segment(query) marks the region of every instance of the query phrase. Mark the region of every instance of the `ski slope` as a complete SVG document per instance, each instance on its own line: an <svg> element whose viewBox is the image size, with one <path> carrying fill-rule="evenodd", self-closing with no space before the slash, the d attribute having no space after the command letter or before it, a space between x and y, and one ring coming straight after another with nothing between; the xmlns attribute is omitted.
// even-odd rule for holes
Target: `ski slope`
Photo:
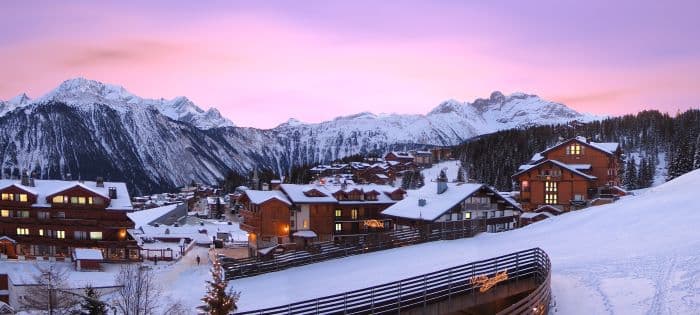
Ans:
<svg viewBox="0 0 700 315"><path fill-rule="evenodd" d="M429 243L333 260L230 282L235 290L242 292L238 310L249 310L294 302L366 287L442 269L480 259L492 257L531 247L541 247L550 255L553 266L552 286L556 312L560 314L698 314L700 310L700 230L697 225L700 220L700 208L696 200L697 188L700 183L700 171L694 171L665 184L648 190L643 195L626 197L614 204L590 208L566 214L519 229L496 234L483 233L473 238Z"/></svg>

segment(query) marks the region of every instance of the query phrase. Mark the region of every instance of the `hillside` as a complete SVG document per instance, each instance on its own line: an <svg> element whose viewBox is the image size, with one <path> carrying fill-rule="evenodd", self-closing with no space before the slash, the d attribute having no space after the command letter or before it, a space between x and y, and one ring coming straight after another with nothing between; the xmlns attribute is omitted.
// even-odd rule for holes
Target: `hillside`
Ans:
<svg viewBox="0 0 700 315"><path fill-rule="evenodd" d="M559 314L693 314L700 308L700 233L695 225L700 219L700 208L695 200L696 188L700 183L700 171L696 170L667 183L651 189L638 196L626 197L616 203L573 212L519 229L496 234L481 234L473 238L429 243L339 259L233 281L231 287L242 292L238 310L247 310L283 304L370 286L532 247L541 247L550 255L553 267L552 287Z"/></svg>

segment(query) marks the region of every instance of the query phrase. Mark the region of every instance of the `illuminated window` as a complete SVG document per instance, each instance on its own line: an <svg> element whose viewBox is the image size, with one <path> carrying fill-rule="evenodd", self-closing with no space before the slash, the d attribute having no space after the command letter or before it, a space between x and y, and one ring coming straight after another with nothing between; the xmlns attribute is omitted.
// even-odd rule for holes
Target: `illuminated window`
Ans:
<svg viewBox="0 0 700 315"><path fill-rule="evenodd" d="M90 239L93 240L102 240L102 232L90 232Z"/></svg>
<svg viewBox="0 0 700 315"><path fill-rule="evenodd" d="M464 215L464 220L468 220L471 219L471 212L465 212Z"/></svg>
<svg viewBox="0 0 700 315"><path fill-rule="evenodd" d="M40 236L44 236L44 230L43 229L39 229L38 233Z"/></svg>
<svg viewBox="0 0 700 315"><path fill-rule="evenodd" d="M308 229L309 227L309 225L308 220L303 220L303 229Z"/></svg>
<svg viewBox="0 0 700 315"><path fill-rule="evenodd" d="M61 230L57 230L59 231L55 231L55 237L59 239L65 239L65 231Z"/></svg>
<svg viewBox="0 0 700 315"><path fill-rule="evenodd" d="M52 198L52 202L55 203L64 203L64 196L55 196Z"/></svg>
<svg viewBox="0 0 700 315"><path fill-rule="evenodd" d="M88 197L87 203L89 204L93 204L93 197Z"/></svg>
<svg viewBox="0 0 700 315"><path fill-rule="evenodd" d="M341 217L342 215L342 210L338 209L336 209L335 212L335 217Z"/></svg>
<svg viewBox="0 0 700 315"><path fill-rule="evenodd" d="M358 215L358 210L356 209L352 209L351 212L351 218L353 219L357 219Z"/></svg>
<svg viewBox="0 0 700 315"><path fill-rule="evenodd" d="M569 145L566 150L567 155L581 155L582 153L582 148L580 144L576 143Z"/></svg>
<svg viewBox="0 0 700 315"><path fill-rule="evenodd" d="M1 199L4 201L9 201L13 200L14 197L13 194L6 193L2 193L1 195Z"/></svg>
<svg viewBox="0 0 700 315"><path fill-rule="evenodd" d="M28 200L28 195L26 194L19 194L19 201L22 202L27 202Z"/></svg>
<svg viewBox="0 0 700 315"><path fill-rule="evenodd" d="M558 191L557 182L552 182L549 181L545 182L545 191L548 192L556 192Z"/></svg>
<svg viewBox="0 0 700 315"><path fill-rule="evenodd" d="M335 226L335 231L342 231L342 224L340 223L336 223Z"/></svg>
<svg viewBox="0 0 700 315"><path fill-rule="evenodd" d="M27 228L17 228L17 235L29 235L29 229Z"/></svg>
<svg viewBox="0 0 700 315"><path fill-rule="evenodd" d="M10 217L11 213L10 210L6 210L2 209L4 210L0 210L0 216L3 217Z"/></svg>
<svg viewBox="0 0 700 315"><path fill-rule="evenodd" d="M78 197L74 196L72 197L70 197L70 203L75 204L79 203L78 202Z"/></svg>
<svg viewBox="0 0 700 315"><path fill-rule="evenodd" d="M548 204L557 204L557 194L555 193L548 193L546 194L545 195L545 203Z"/></svg>
<svg viewBox="0 0 700 315"><path fill-rule="evenodd" d="M86 197L78 197L78 204L86 204Z"/></svg>
<svg viewBox="0 0 700 315"><path fill-rule="evenodd" d="M523 191L529 191L529 182L525 180L526 181L522 181L521 186L521 187Z"/></svg>

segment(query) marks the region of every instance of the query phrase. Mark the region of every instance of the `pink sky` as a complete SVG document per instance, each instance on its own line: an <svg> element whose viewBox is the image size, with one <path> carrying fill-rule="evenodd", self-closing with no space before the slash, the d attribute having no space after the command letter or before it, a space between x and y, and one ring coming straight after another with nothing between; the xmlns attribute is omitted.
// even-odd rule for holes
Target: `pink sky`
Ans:
<svg viewBox="0 0 700 315"><path fill-rule="evenodd" d="M85 1L57 2L26 1L19 4L0 3L0 10L6 18L0 20L0 68L5 77L0 83L0 99L8 99L23 92L37 98L68 78L81 77L117 84L144 98L169 98L184 95L203 108L215 107L239 126L272 127L292 117L308 122L317 122L363 111L409 113L425 113L447 98L468 101L487 96L493 91L535 93L546 99L562 102L582 112L618 114L653 108L669 112L700 107L700 23L693 12L700 12L699 1L678 2L673 5L619 1L613 7L605 2L553 1L499 1L493 6L452 1L353 2L311 1L220 2L156 1L143 5L136 1L96 3Z"/></svg>

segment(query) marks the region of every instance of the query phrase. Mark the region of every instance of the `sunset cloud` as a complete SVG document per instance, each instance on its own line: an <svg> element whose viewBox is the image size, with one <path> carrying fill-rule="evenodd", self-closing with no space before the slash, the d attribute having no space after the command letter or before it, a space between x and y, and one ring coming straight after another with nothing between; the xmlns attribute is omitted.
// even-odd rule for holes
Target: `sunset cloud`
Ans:
<svg viewBox="0 0 700 315"><path fill-rule="evenodd" d="M657 3L567 3L547 0L548 11L529 3L506 1L487 6L479 3L413 1L397 3L359 2L355 3L274 1L261 3L215 2L204 4L174 1L98 3L78 1L60 5L32 1L18 4L0 3L0 9L11 17L0 21L0 27L18 31L0 33L0 70L9 78L0 85L0 99L6 99L25 91L36 98L68 78L80 76L118 84L139 95L154 98L186 95L205 109L214 106L240 126L272 127L292 116L312 123L362 111L412 113L425 113L445 99L469 100L487 96L493 91L534 93L585 112L619 114L651 107L673 112L699 104L700 43L696 33L700 23L690 13L699 10L697 2L680 2L667 10L671 16L659 15Z"/></svg>

